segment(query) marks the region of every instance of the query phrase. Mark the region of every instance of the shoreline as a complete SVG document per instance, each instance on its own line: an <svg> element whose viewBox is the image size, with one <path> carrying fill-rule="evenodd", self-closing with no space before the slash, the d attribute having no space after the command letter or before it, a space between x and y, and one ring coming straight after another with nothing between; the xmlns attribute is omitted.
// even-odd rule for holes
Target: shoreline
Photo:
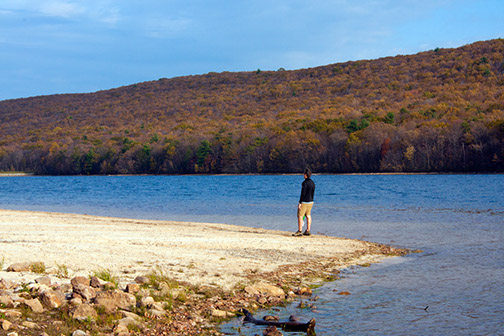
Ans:
<svg viewBox="0 0 504 336"><path fill-rule="evenodd" d="M144 176L292 176L302 175L302 172L296 173L233 173L211 174L207 174L203 173L199 174L110 174L104 175L100 174L90 175L40 175L32 173L20 172L0 172L0 177L34 176L51 177L74 176L86 177L101 176L113 177ZM313 176L335 175L336 176L391 176L398 175L396 176L407 175L503 175L503 172L457 172L445 172L441 171L439 172L380 172L358 173L313 173Z"/></svg>
<svg viewBox="0 0 504 336"><path fill-rule="evenodd" d="M120 288L132 283L139 277L157 272L187 288L195 295L185 299L208 314L209 305L222 312L226 318L235 316L238 308L256 309L280 304L288 296L297 292L302 288L308 288L336 279L340 270L353 265L367 265L378 262L392 255L402 255L409 252L404 249L398 249L385 245L357 240L317 235L306 237L292 237L291 232L278 231L224 224L146 220L58 213L8 210L0 210L0 279L24 284L32 282L42 275L28 272L5 272L11 264L41 262L45 264L44 274L50 276L54 283L68 283L73 276L87 277L101 270L107 270L118 280ZM285 295L280 300L260 299L251 288L259 283L265 283L283 291ZM218 300L212 296L203 298L196 293L209 290L218 293L215 297L232 296L218 308L204 300ZM212 313L202 318L214 327L220 321ZM67 271L67 278L61 278L61 268ZM194 317L186 316L186 322L194 321Z"/></svg>

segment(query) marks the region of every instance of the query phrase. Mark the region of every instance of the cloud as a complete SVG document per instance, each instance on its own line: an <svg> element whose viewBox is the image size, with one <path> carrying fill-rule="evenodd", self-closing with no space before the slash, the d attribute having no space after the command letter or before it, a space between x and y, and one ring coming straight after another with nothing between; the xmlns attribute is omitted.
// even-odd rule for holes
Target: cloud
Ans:
<svg viewBox="0 0 504 336"><path fill-rule="evenodd" d="M95 0L72 0L50 0L46 1L34 0L2 0L0 7L0 15L8 15L12 17L35 18L54 18L78 21L83 20L83 21L98 22L116 25L120 19L120 11L118 6L114 5L114 0L101 1Z"/></svg>
<svg viewBox="0 0 504 336"><path fill-rule="evenodd" d="M50 1L45 3L40 4L39 10L42 15L55 17L68 18L79 16L86 12L85 8L77 4L66 1Z"/></svg>

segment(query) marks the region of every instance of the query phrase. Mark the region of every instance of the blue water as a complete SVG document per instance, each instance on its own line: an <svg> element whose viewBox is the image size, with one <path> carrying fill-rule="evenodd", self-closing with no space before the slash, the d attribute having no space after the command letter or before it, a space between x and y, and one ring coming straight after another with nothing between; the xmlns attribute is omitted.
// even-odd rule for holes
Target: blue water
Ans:
<svg viewBox="0 0 504 336"><path fill-rule="evenodd" d="M344 272L342 279L322 286L316 293L319 297L316 311L296 308L297 302L275 313L285 319L293 313L307 320L314 316L317 320L316 335L504 335L504 175L323 175L312 177L317 185L312 231L337 236L362 239L420 250L425 252L389 260L366 268L354 268ZM151 219L215 222L293 231L296 227L295 211L302 180L300 176L133 176L53 177L0 177L0 209L36 210ZM262 334L262 328L248 325L242 326L235 320L223 326L223 331L232 335L247 335ZM349 296L337 295L342 291L351 292Z"/></svg>

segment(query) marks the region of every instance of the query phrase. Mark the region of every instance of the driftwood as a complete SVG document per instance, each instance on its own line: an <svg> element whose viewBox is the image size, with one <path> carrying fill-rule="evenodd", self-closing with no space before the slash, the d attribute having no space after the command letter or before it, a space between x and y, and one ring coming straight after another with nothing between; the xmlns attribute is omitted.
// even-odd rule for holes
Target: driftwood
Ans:
<svg viewBox="0 0 504 336"><path fill-rule="evenodd" d="M282 322L256 319L248 310L242 308L241 312L244 316L244 322L249 322L258 325L263 325L281 327L284 331L291 332L299 331L308 333L308 335L315 335L315 330L314 330L316 322L314 317L308 323L303 323L296 321L290 321Z"/></svg>

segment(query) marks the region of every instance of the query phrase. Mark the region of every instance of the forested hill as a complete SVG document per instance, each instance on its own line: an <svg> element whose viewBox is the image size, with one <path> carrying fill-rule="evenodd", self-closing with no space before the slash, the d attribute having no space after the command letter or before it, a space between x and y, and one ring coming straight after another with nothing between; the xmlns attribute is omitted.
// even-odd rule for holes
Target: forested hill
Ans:
<svg viewBox="0 0 504 336"><path fill-rule="evenodd" d="M30 171L40 174L102 174L131 173L164 174L199 173L277 173L300 172L308 165L317 173L366 172L504 172L504 39L473 43L456 49L437 49L416 54L334 64L309 69L220 73L157 80L94 93L55 95L0 101L0 170Z"/></svg>

